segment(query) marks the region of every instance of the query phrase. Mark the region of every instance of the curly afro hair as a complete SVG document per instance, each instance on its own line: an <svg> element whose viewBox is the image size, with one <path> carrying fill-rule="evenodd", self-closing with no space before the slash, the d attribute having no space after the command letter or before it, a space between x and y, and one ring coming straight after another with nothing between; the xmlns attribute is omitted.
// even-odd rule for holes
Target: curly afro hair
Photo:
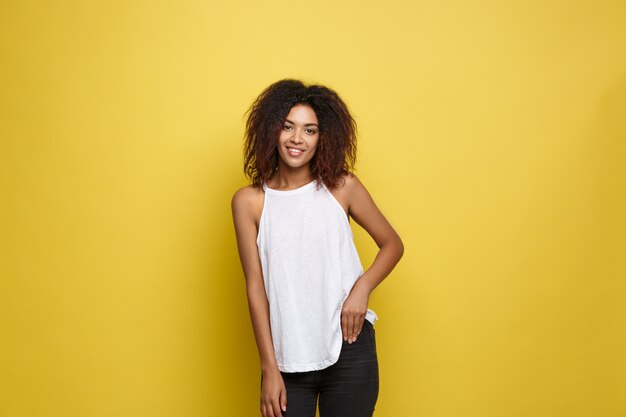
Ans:
<svg viewBox="0 0 626 417"><path fill-rule="evenodd" d="M244 114L248 114L245 130L244 157L244 174L251 180L253 187L260 187L263 182L272 177L278 168L278 159L277 140L288 113L295 104L308 104L315 111L319 124L319 140L315 154L310 162L313 177L331 189L337 186L342 176L353 171L356 160L356 144L357 126L346 105L335 91L322 85L307 85L295 79L283 79L272 84L263 91Z"/></svg>

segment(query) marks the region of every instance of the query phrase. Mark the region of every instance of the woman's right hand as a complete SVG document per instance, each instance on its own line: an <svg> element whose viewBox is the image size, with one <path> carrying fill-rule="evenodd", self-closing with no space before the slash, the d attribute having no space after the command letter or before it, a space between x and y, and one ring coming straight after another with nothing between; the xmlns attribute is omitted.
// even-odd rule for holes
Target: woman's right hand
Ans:
<svg viewBox="0 0 626 417"><path fill-rule="evenodd" d="M285 385L281 374L279 370L275 370L268 373L262 374L261 395L261 413L263 417L281 417L282 415L281 408L284 413L286 410L286 405L287 401Z"/></svg>

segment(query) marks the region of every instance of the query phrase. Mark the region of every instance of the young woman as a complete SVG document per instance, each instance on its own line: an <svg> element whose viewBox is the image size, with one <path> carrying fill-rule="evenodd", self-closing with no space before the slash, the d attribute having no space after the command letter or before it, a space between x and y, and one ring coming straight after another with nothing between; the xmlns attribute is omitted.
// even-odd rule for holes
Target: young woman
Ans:
<svg viewBox="0 0 626 417"><path fill-rule="evenodd" d="M245 277L248 303L261 366L261 413L263 417L314 417L318 401L320 417L372 417L378 395L379 379L374 324L378 317L368 306L369 295L391 271L402 256L404 248L400 238L377 207L361 181L351 172L356 158L356 124L346 105L334 90L321 85L306 85L295 79L284 79L267 87L248 109L245 137L245 173L252 184L237 191L232 198L232 211L240 259ZM366 230L380 249L372 265L364 272L354 243L349 217Z"/></svg>

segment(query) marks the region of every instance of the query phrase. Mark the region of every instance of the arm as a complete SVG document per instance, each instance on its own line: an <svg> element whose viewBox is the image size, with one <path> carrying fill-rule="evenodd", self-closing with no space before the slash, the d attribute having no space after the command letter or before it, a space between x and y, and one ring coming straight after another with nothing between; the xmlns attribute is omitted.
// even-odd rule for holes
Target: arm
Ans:
<svg viewBox="0 0 626 417"><path fill-rule="evenodd" d="M367 310L367 306L370 294L390 273L403 255L404 251L404 246L399 236L375 204L372 198L364 186L356 176L349 174L346 178L346 194L350 214L355 221L366 230L379 247L379 251L372 265L361 275L354 285L350 294L344 303L342 311L342 327L345 340L352 343L360 333Z"/></svg>
<svg viewBox="0 0 626 417"><path fill-rule="evenodd" d="M255 205L257 200L253 190L249 188L243 188L235 193L231 202L231 206L237 241L239 255L246 281L246 290L250 315L260 359L262 376L261 399L261 412L263 417L281 416L280 408L286 409L286 392L283 380L276 361L272 340L269 318L269 306L265 290L261 266L256 243L257 229L254 218Z"/></svg>

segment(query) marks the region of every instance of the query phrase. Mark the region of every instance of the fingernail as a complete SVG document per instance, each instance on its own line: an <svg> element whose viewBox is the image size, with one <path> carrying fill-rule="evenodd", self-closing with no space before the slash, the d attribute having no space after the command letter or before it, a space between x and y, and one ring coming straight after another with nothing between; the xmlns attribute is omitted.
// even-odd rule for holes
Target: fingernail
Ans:
<svg viewBox="0 0 626 417"><path fill-rule="evenodd" d="M282 410L286 412L286 406L282 406Z"/></svg>

